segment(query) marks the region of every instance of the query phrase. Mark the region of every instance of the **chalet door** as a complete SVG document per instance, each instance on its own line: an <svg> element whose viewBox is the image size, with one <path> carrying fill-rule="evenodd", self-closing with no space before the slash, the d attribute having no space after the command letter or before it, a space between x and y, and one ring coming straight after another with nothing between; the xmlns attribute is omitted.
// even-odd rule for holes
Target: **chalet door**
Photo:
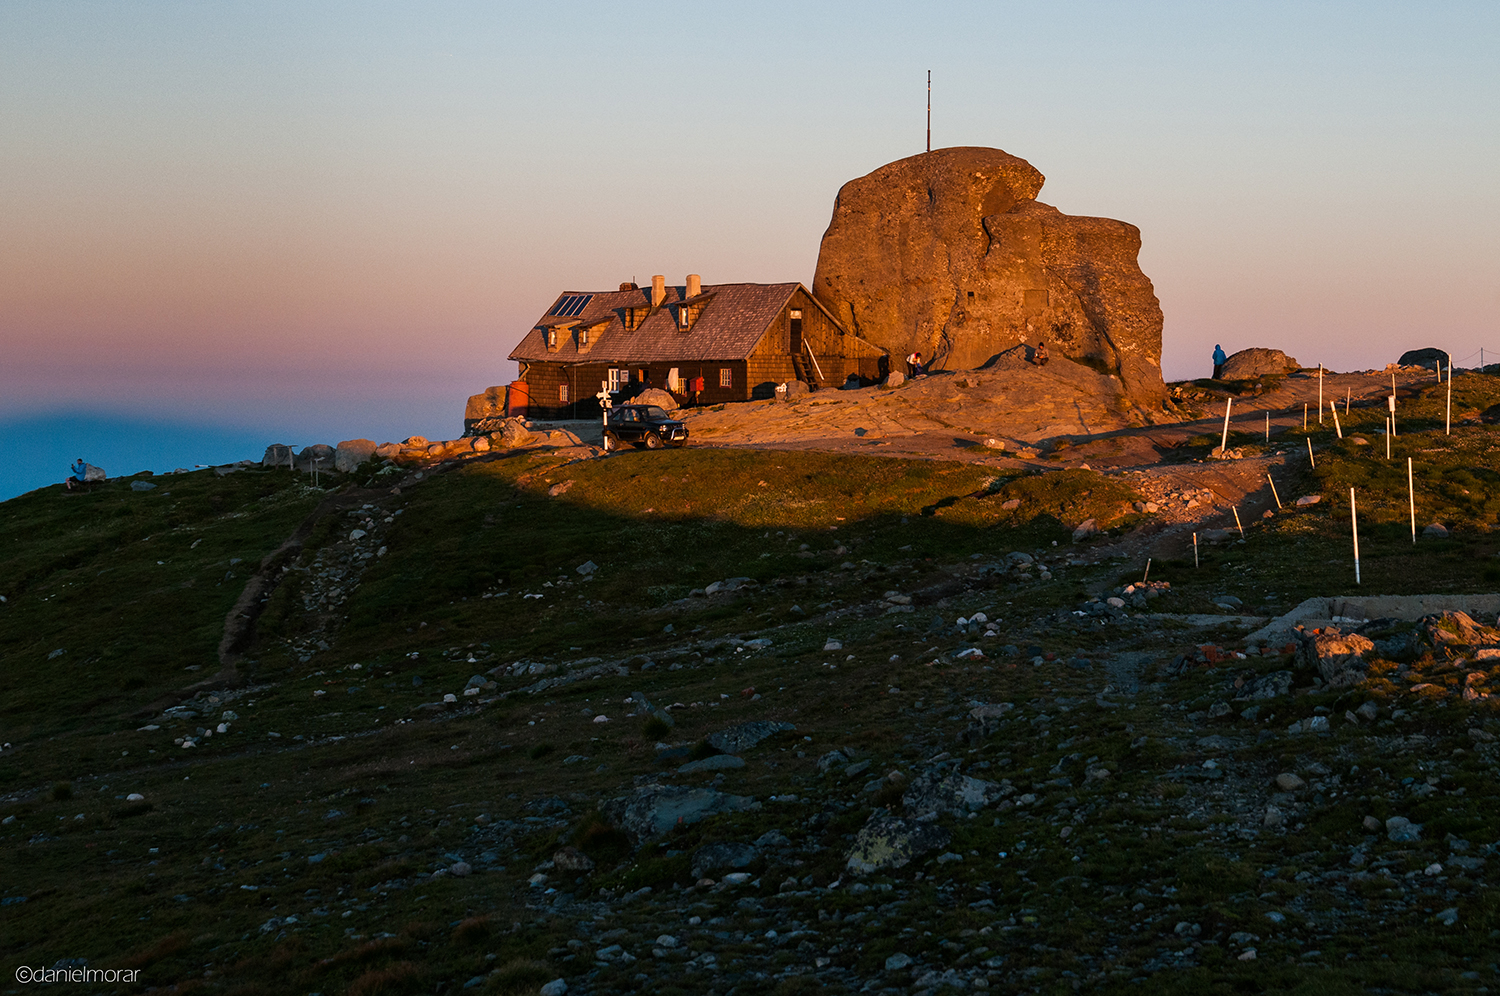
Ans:
<svg viewBox="0 0 1500 996"><path fill-rule="evenodd" d="M795 309L790 312L789 329L789 351L793 356L801 353L803 345L802 334L802 311Z"/></svg>

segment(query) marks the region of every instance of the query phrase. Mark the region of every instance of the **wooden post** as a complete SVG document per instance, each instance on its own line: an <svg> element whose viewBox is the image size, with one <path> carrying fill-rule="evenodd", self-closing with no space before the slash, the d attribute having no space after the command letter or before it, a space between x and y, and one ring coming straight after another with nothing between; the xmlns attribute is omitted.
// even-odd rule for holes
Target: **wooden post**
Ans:
<svg viewBox="0 0 1500 996"><path fill-rule="evenodd" d="M1268 410L1265 414L1265 438L1268 443L1269 440L1269 414Z"/></svg>
<svg viewBox="0 0 1500 996"><path fill-rule="evenodd" d="M1350 407L1352 392L1352 388L1346 388L1346 403L1345 416L1348 416Z"/></svg>
<svg viewBox="0 0 1500 996"><path fill-rule="evenodd" d="M1310 437L1306 437L1306 439L1311 467L1315 469L1315 460L1311 444Z"/></svg>
<svg viewBox="0 0 1500 996"><path fill-rule="evenodd" d="M1147 583L1149 576L1149 572L1151 564L1151 558L1148 558L1143 576L1142 583L1143 584Z"/></svg>
<svg viewBox="0 0 1500 996"><path fill-rule="evenodd" d="M1342 433L1341 426L1336 407L1336 402L1330 402L1330 410L1335 422L1336 429L1338 438L1342 440Z"/></svg>
<svg viewBox="0 0 1500 996"><path fill-rule="evenodd" d="M1303 427L1305 433L1308 427L1308 405L1304 402L1304 414Z"/></svg>
<svg viewBox="0 0 1500 996"><path fill-rule="evenodd" d="M1408 479L1409 501L1410 521L1411 539L1414 546L1416 542L1416 537L1414 503L1414 486L1412 462L1412 458L1408 457Z"/></svg>
<svg viewBox="0 0 1500 996"><path fill-rule="evenodd" d="M1245 536L1242 524L1237 512L1237 507L1232 507L1236 524L1242 539L1246 538Z"/></svg>
<svg viewBox="0 0 1500 996"><path fill-rule="evenodd" d="M1318 376L1318 394L1319 416L1319 424L1323 425L1323 367L1320 362Z"/></svg>
<svg viewBox="0 0 1500 996"><path fill-rule="evenodd" d="M1220 448L1221 456L1225 456L1227 451L1227 436L1232 405L1232 398L1226 398L1226 407Z"/></svg>
<svg viewBox="0 0 1500 996"><path fill-rule="evenodd" d="M1196 531L1193 534L1194 559L1195 561L1195 569L1199 567L1199 550L1198 535Z"/></svg>
<svg viewBox="0 0 1500 996"><path fill-rule="evenodd" d="M1451 415L1452 381L1451 356L1450 355L1448 367L1446 412L1445 415L1445 435L1451 435Z"/></svg>
<svg viewBox="0 0 1500 996"><path fill-rule="evenodd" d="M1270 473L1267 473L1268 482L1270 485L1273 493L1273 497L1276 502L1278 510L1282 509L1283 507L1271 476Z"/></svg>
<svg viewBox="0 0 1500 996"><path fill-rule="evenodd" d="M1352 486L1350 490L1351 520L1355 576L1357 585L1361 583L1360 572L1360 562L1357 523L1357 513L1355 495L1355 490Z"/></svg>

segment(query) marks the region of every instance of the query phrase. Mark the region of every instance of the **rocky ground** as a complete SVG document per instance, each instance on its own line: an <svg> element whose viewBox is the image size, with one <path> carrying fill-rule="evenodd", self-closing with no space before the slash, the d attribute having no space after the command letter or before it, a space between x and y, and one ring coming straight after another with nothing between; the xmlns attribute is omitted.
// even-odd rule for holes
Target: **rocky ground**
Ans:
<svg viewBox="0 0 1500 996"><path fill-rule="evenodd" d="M315 488L287 470L185 474L63 499L38 493L5 504L0 832L7 945L26 965L136 968L143 977L118 991L662 993L1208 991L1486 992L1500 980L1500 895L1493 887L1500 638L1491 619L1363 620L1272 646L1246 636L1311 594L1493 591L1500 496L1484 471L1492 430L1472 424L1448 438L1416 395L1400 452L1433 465L1419 480L1422 514L1452 527L1413 546L1406 535L1405 478L1352 439L1290 426L1269 452L1220 461L1188 434L1167 464L1099 473L1093 458L1014 461L1062 471L1032 476L985 463L722 446L595 458L582 447L515 449ZM1293 495L1339 495L1352 480L1366 497L1364 590L1351 583L1347 526L1329 502L1296 507ZM1262 467L1273 473L1287 508L1251 503ZM1201 560L1163 540L1198 532ZM1312 439L1320 468L1298 466L1296 445ZM1230 507L1242 511L1245 539L1219 525Z"/></svg>

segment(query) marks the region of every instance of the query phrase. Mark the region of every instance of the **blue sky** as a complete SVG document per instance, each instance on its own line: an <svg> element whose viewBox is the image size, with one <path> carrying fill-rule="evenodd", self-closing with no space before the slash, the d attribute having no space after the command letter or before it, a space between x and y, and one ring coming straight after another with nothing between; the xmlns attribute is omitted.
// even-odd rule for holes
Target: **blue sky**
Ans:
<svg viewBox="0 0 1500 996"><path fill-rule="evenodd" d="M1170 378L1198 374L1213 343L1275 346L1339 369L1384 365L1412 345L1500 352L1500 194L1492 177L1500 148L1500 6L1493 3L650 4L9 2L0 12L0 420L87 411L91 417L310 439L454 435L465 397L513 375L504 355L560 288L607 288L628 279L809 280L838 186L923 147L926 70L933 70L934 145L991 145L1028 159L1048 177L1040 198L1068 213L1124 218L1143 230L1142 261L1166 312L1164 369Z"/></svg>

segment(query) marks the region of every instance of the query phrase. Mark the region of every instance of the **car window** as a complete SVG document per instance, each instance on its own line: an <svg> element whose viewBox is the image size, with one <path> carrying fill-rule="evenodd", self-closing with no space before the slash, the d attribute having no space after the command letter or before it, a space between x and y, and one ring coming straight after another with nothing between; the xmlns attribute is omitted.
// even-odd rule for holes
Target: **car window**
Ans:
<svg viewBox="0 0 1500 996"><path fill-rule="evenodd" d="M654 420L665 420L669 419L667 412L663 409L657 406L650 406L645 409L643 414L647 419Z"/></svg>

